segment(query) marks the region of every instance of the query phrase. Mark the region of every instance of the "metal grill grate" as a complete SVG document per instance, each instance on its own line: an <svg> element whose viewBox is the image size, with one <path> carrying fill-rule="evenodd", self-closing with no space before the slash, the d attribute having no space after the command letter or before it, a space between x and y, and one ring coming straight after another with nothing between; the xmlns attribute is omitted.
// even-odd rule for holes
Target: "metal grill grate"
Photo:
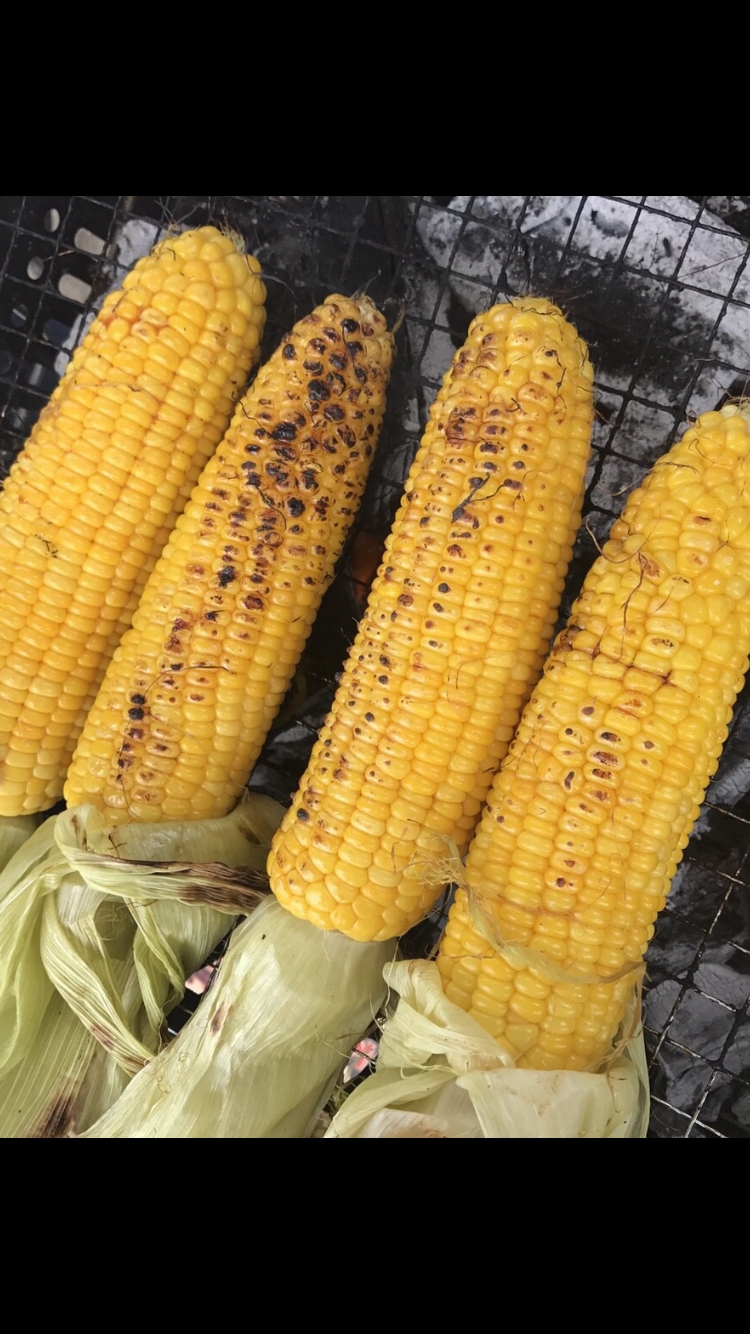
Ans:
<svg viewBox="0 0 750 1334"><path fill-rule="evenodd" d="M745 390L750 373L750 197L728 196L443 196L0 196L0 465L5 470L51 392L102 296L165 229L214 221L240 230L271 279L266 347L328 292L366 286L376 301L407 305L386 428L355 534L324 605L287 708L265 750L252 784L286 801L303 771L314 737L333 696L334 680L357 622L433 395L475 312L505 295L535 291L560 303L589 342L598 371L599 411L586 509L592 534L603 537L631 487L672 440L685 419ZM645 1013L652 1068L654 1137L748 1137L750 1128L750 695L746 690L736 713L729 744L650 951ZM567 589L572 599L596 553L593 537L582 532Z"/></svg>

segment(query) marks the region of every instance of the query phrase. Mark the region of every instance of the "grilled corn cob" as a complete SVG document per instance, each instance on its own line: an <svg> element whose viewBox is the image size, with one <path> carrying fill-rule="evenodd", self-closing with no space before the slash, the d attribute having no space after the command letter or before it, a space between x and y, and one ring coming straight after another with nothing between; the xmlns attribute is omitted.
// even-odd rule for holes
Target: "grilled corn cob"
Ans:
<svg viewBox="0 0 750 1334"><path fill-rule="evenodd" d="M240 253L233 241L209 226L164 241L126 277L122 290L109 295L6 480L0 499L0 589L2 593L2 634L0 638L0 815L13 816L47 809L60 797L66 771L85 718L116 645L130 622L147 578L208 457L224 433L235 400L258 353L266 297L256 260Z"/></svg>
<svg viewBox="0 0 750 1334"><path fill-rule="evenodd" d="M579 517L592 423L592 371L585 346L555 307L534 299L518 299L477 318L438 395L336 698L291 808L276 837L269 862L270 884L284 908L322 928L335 929L359 941L384 940L400 934L427 912L440 888L426 862L445 855L449 839L465 851L494 772L507 750L523 706L541 670L553 628Z"/></svg>
<svg viewBox="0 0 750 1334"><path fill-rule="evenodd" d="M639 967L719 756L750 653L750 498L745 485L750 446L750 410L730 406L702 417L632 496L587 579L526 711L507 761L498 775L466 862L468 891L457 896L438 960L447 996L472 1014L524 1067L596 1069L607 1055L624 1014Z"/></svg>
<svg viewBox="0 0 750 1334"><path fill-rule="evenodd" d="M384 319L368 300L334 296L295 327L269 362L238 409L226 438L205 470L189 504L148 583L130 631L115 654L78 745L64 791L69 805L90 802L116 821L188 820L222 815L232 808L257 758L270 725L284 697L360 501L381 423L394 344Z"/></svg>

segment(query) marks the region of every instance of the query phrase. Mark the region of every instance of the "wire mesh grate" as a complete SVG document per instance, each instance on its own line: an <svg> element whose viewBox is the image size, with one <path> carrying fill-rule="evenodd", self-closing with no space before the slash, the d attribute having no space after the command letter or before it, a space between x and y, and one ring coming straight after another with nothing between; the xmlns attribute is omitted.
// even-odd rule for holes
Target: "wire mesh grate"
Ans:
<svg viewBox="0 0 750 1334"><path fill-rule="evenodd" d="M384 435L354 535L325 601L290 698L253 778L253 785L287 801L305 766L316 732L331 702L336 677L365 601L432 398L476 311L509 294L536 292L561 304L590 344L597 371L598 415L586 503L588 526L580 535L568 584L568 606L627 492L668 446L685 420L745 390L750 374L750 196L0 196L0 468L6 470L57 382L103 296L131 264L168 230L212 221L236 228L259 257L270 282L266 351L298 317L332 291L364 288L393 314L406 308ZM668 1139L750 1136L750 694L746 690L738 706L725 754L649 954L645 1012L654 1098L653 1136Z"/></svg>

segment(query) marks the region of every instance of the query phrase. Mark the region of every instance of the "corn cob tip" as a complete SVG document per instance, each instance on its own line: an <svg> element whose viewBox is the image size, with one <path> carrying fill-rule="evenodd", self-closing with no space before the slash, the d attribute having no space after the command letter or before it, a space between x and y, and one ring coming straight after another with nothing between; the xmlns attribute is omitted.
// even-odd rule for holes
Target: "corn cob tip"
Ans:
<svg viewBox="0 0 750 1334"><path fill-rule="evenodd" d="M475 318L480 319L490 317L496 312L505 309L524 313L540 317L546 320L560 321L565 328L573 331L574 336L579 338L578 330L573 322L557 304L547 298L529 294L512 297L506 302L501 303L493 307L484 315L480 314Z"/></svg>
<svg viewBox="0 0 750 1334"><path fill-rule="evenodd" d="M746 423L750 424L750 397L741 397L727 403L719 410L724 417L741 416Z"/></svg>
<svg viewBox="0 0 750 1334"><path fill-rule="evenodd" d="M330 294L324 303L324 307L347 307L354 306L365 324L361 331L366 337L381 336L387 332L387 320L369 296L360 292L351 297L346 297L339 293ZM353 330L344 330L351 333L360 332Z"/></svg>
<svg viewBox="0 0 750 1334"><path fill-rule="evenodd" d="M226 222L220 229L221 233L227 237L231 241L238 253L244 256L247 254L247 244L242 234L236 229Z"/></svg>
<svg viewBox="0 0 750 1334"><path fill-rule="evenodd" d="M552 316L565 319L563 312L556 304L546 298L541 298L532 294L516 296L510 299L507 304L517 310L527 311L545 316Z"/></svg>

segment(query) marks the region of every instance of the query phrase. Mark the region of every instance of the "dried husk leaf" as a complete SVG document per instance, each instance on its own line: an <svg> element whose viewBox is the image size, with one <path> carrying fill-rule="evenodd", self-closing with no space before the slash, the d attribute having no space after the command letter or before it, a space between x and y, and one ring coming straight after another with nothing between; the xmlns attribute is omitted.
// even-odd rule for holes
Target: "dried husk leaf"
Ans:
<svg viewBox="0 0 750 1334"><path fill-rule="evenodd" d="M0 876L0 1137L56 1137L85 1127L104 1112L132 1078L160 1049L165 1016L183 996L185 981L215 948L239 914L251 911L266 892L264 868L271 837L284 811L266 797L252 796L225 818L187 824L133 825L112 829L94 808L82 807L49 820L25 843Z"/></svg>
<svg viewBox="0 0 750 1334"><path fill-rule="evenodd" d="M363 945L335 933L324 932L291 916L273 900L268 900L235 932L215 983L194 1017L169 1047L134 1079L118 1102L83 1138L307 1138L354 1043L376 1015L386 991L382 968L394 952L394 943Z"/></svg>
<svg viewBox="0 0 750 1334"><path fill-rule="evenodd" d="M23 844L27 840L40 824L41 817L34 815L28 816L4 817L0 818L0 873Z"/></svg>
<svg viewBox="0 0 750 1334"><path fill-rule="evenodd" d="M384 970L389 987L402 997L383 1034L377 1072L352 1094L335 1117L324 1138L645 1138L648 1126L649 1087L642 1031L630 1015L625 1029L630 1036L617 1044L612 1059L599 1073L518 1069L504 1050L470 1016L451 1003L444 994L438 969L434 963L420 961L391 964ZM639 1003L638 991L634 990L634 1006Z"/></svg>

